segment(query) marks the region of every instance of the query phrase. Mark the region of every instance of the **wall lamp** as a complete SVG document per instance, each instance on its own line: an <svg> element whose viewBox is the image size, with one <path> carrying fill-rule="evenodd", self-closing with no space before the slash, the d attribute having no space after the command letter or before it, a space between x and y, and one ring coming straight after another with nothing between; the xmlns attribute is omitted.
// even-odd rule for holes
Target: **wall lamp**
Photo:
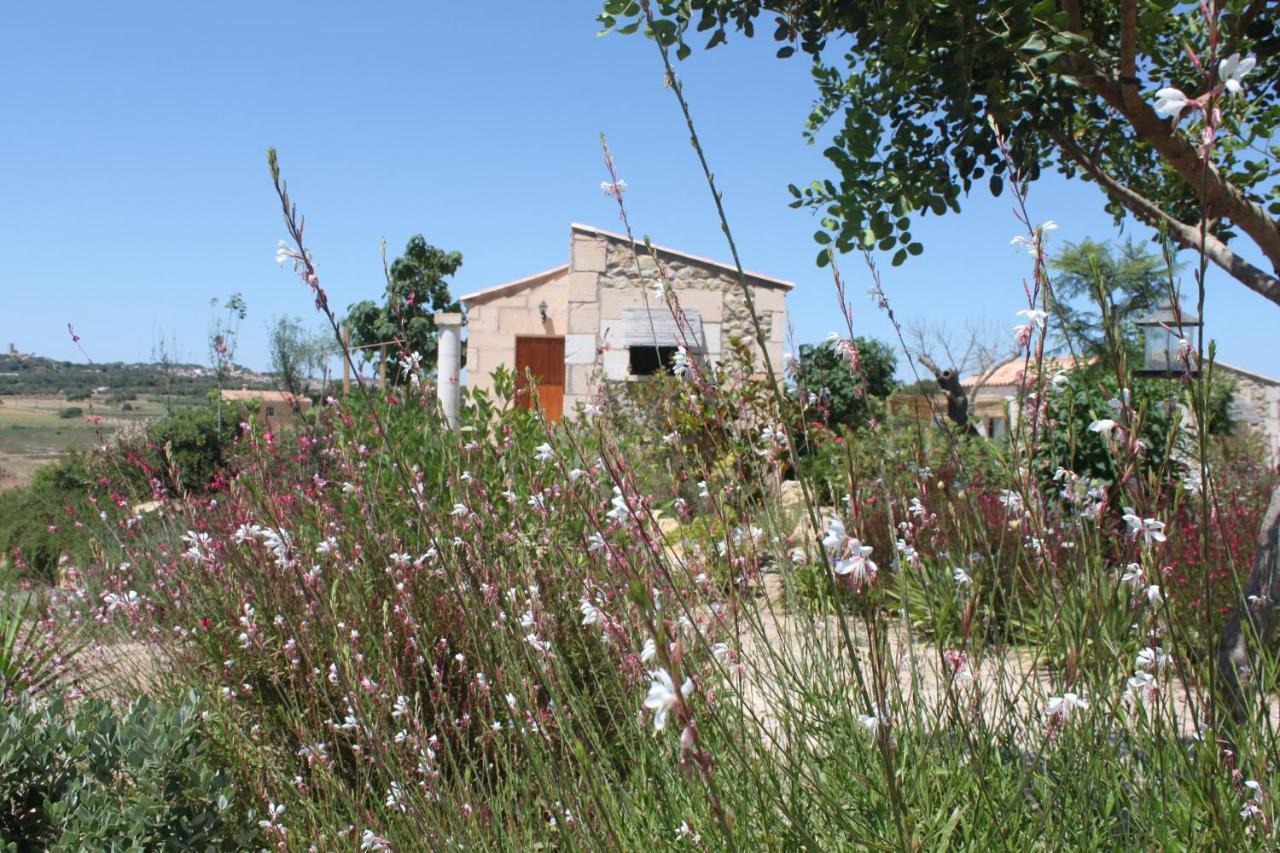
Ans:
<svg viewBox="0 0 1280 853"><path fill-rule="evenodd" d="M545 300L541 300L537 307L539 311L540 317L543 322L546 322L548 318L547 312L548 306Z"/></svg>

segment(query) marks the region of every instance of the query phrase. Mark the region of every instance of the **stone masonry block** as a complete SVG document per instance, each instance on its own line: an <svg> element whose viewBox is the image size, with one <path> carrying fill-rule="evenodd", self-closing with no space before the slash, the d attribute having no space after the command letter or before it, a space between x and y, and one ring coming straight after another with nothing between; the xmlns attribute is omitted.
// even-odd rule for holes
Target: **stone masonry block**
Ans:
<svg viewBox="0 0 1280 853"><path fill-rule="evenodd" d="M600 324L600 313L599 306L596 302L573 302L568 305L568 334L590 334L594 337L598 332Z"/></svg>
<svg viewBox="0 0 1280 853"><path fill-rule="evenodd" d="M571 249L571 270L596 273L604 271L606 266L606 246L604 241L600 238L583 235L574 235Z"/></svg>
<svg viewBox="0 0 1280 853"><path fill-rule="evenodd" d="M626 349L617 349L603 352L603 369L605 378L611 380L625 380L629 377L630 365L630 355Z"/></svg>
<svg viewBox="0 0 1280 853"><path fill-rule="evenodd" d="M589 334L569 334L565 336L565 364L570 365L590 365L595 363L596 355L596 338L595 333Z"/></svg>

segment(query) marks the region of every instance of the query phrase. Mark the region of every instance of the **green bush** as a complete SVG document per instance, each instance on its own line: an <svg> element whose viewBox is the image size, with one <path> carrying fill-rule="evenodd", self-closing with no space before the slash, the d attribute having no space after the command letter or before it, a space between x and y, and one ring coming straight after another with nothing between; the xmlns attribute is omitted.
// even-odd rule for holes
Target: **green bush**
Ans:
<svg viewBox="0 0 1280 853"><path fill-rule="evenodd" d="M7 850L82 850L245 849L258 839L251 816L239 807L228 773L214 765L203 736L200 703L193 694L175 708L153 704L141 696L119 716L104 701L86 701L73 711L60 697L44 705L25 695L9 709L0 732L0 847Z"/></svg>
<svg viewBox="0 0 1280 853"><path fill-rule="evenodd" d="M57 413L57 417L64 419L71 419L83 416L84 410L79 407L67 407L60 409Z"/></svg>

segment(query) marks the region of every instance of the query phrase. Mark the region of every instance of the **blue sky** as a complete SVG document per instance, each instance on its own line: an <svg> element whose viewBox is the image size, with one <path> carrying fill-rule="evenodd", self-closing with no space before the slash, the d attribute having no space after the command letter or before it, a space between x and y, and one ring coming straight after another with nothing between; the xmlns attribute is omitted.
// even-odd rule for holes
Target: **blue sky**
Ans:
<svg viewBox="0 0 1280 853"><path fill-rule="evenodd" d="M79 361L65 330L71 321L93 360L150 360L156 340L166 338L190 361L206 361L210 299L241 291L248 303L239 360L259 369L267 365L266 326L277 315L317 320L303 286L272 259L283 232L265 165L264 149L274 144L308 226L309 243L335 307L380 293L379 241L385 237L393 254L414 233L465 256L453 292L474 290L565 262L570 221L617 228L616 208L598 188L604 177L597 134L609 134L635 229L661 243L711 257L728 258L724 240L653 45L637 36L596 37L596 2L550 3L8 3L0 16L0 102L7 129L0 141L0 344ZM768 38L697 54L679 68L747 267L798 282L789 302L797 342L820 340L833 327L836 305L829 272L815 268L812 215L789 208L786 186L830 174L820 152L800 138L812 90L803 60L776 61ZM899 317L962 325L969 320L1008 330L1016 321L1029 259L1008 242L1018 229L1007 198L993 199L983 190L968 201L963 214L923 220L913 230L926 252L898 269L884 264L884 285ZM1224 362L1279 375L1275 307L1216 272L1209 280L1208 329ZM1060 223L1054 241L1115 237L1095 187L1048 177L1031 190L1032 217ZM889 323L868 298L861 260L844 260L860 334L891 338Z"/></svg>

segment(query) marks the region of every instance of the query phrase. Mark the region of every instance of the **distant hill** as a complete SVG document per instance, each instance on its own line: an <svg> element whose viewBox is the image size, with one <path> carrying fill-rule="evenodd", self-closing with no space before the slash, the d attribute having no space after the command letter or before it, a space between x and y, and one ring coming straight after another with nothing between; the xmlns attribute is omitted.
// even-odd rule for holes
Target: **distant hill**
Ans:
<svg viewBox="0 0 1280 853"><path fill-rule="evenodd" d="M196 364L122 363L75 363L26 354L0 354L0 396L77 396L95 393L113 395L141 394L153 397L202 398L217 385L212 368ZM227 387L273 388L273 377L237 366L223 385Z"/></svg>

